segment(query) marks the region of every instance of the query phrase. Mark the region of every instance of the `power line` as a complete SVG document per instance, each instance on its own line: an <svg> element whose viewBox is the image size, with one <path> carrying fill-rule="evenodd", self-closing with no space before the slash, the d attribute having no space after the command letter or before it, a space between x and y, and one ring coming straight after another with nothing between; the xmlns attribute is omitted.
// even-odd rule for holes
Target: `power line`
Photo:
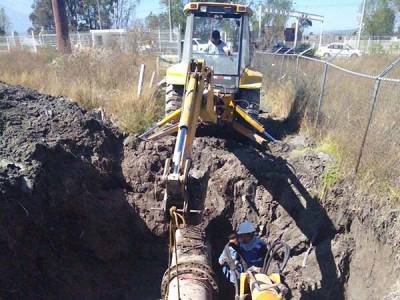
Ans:
<svg viewBox="0 0 400 300"><path fill-rule="evenodd" d="M316 7L335 7L333 8L339 7L337 8L344 7L355 7L360 5L360 3L358 1L357 3L353 3L339 4L309 4L311 5L304 4L296 5L298 4L294 3L294 6L299 7L311 8Z"/></svg>

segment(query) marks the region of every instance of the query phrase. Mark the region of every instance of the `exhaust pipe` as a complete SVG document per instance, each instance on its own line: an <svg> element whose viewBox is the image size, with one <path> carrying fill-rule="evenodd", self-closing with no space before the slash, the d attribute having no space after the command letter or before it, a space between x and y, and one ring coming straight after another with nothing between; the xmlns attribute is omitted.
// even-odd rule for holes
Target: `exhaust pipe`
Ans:
<svg viewBox="0 0 400 300"><path fill-rule="evenodd" d="M210 255L205 240L204 229L194 226L184 228L175 230L177 251L173 251L170 268L165 273L162 280L161 290L162 298L166 300L205 300L214 299L218 293L218 287L214 277L214 273L211 267Z"/></svg>

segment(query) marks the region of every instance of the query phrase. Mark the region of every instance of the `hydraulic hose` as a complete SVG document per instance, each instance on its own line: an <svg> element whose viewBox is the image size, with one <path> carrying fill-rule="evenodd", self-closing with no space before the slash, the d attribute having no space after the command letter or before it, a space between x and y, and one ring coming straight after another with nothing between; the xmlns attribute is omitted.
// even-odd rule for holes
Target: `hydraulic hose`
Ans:
<svg viewBox="0 0 400 300"><path fill-rule="evenodd" d="M290 248L287 244L282 241L275 241L271 246L267 252L265 256L263 265L262 269L262 273L266 274L267 275L269 269L272 261L273 260L275 255L282 249L283 251L284 256L281 264L278 263L279 271L280 274L283 271L287 264L290 254Z"/></svg>

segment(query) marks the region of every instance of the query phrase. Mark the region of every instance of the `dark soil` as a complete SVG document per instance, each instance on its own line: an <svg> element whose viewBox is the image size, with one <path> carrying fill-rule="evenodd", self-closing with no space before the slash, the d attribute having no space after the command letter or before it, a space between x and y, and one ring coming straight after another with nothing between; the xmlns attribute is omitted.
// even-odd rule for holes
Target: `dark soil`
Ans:
<svg viewBox="0 0 400 300"><path fill-rule="evenodd" d="M49 298L76 299L153 299L159 298L161 278L167 265L167 227L160 212L150 209L161 205L163 188L161 180L165 159L171 156L175 138L170 137L158 142L143 142L132 136L125 136L110 124L100 121L68 99L50 97L25 88L0 85L0 250L0 298L45 299ZM322 202L318 197L322 188L322 175L332 160L326 154L302 150L313 146L311 142L300 136L286 137L287 147L272 144L269 150L262 150L248 143L234 139L202 136L196 139L193 151L192 187L193 205L204 209L203 214L197 219L206 230L214 260L215 270L222 286L221 273L215 262L226 241L227 234L244 219L251 220L259 226L261 236L270 243L280 237L292 247L291 258L284 274L293 299L376 299L388 294L399 273L391 259L393 252L391 247L378 241L372 228L365 227L364 221L356 216L348 203L355 192L349 184L341 183L331 189ZM312 241L313 247L303 268L303 261Z"/></svg>

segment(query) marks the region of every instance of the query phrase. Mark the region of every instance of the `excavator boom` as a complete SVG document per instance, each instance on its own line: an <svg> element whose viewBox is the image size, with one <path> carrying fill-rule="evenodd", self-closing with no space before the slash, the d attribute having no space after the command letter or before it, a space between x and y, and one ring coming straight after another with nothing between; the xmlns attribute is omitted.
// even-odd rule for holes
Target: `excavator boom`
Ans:
<svg viewBox="0 0 400 300"><path fill-rule="evenodd" d="M211 123L219 125L228 125L237 132L262 145L266 143L266 138L275 141L265 130L261 124L250 116L241 107L237 105L232 94L219 91L213 88L213 71L206 66L204 60L198 59L190 62L186 79L182 107L173 112L160 121L141 136L142 139L154 140L166 135L177 132L177 137L172 159L168 158L165 163L163 178L165 185L163 204L162 210L170 221L170 251L171 263L163 279L163 296L169 299L192 299L199 300L212 299L211 295L217 290L207 253L203 252L193 255L186 251L179 251L180 247L189 241L184 233L188 227L186 221L191 213L200 213L191 209L189 178L189 173L191 165L191 154L197 128L199 123ZM251 294L252 300L278 300L282 299L281 295L274 289L276 284L267 275L254 272L241 276L241 292L244 296L239 299L246 299ZM254 289L249 287L253 285L256 277L256 283L260 282L265 284ZM206 278L206 284L198 278Z"/></svg>
<svg viewBox="0 0 400 300"><path fill-rule="evenodd" d="M177 132L177 138L172 158L166 160L164 171L163 179L166 185L164 196L163 209L168 216L169 209L174 206L185 215L190 212L189 201L188 175L191 164L191 151L199 122L223 125L228 125L240 134L262 145L266 143L268 139L276 141L271 135L266 132L262 124L261 124L250 116L236 103L232 94L224 92L214 89L212 82L213 78L213 73L211 69L206 66L203 59L199 59L190 61L187 75L182 107L168 115L154 126L140 136L142 139L155 140L169 134ZM217 110L217 101L220 107Z"/></svg>

